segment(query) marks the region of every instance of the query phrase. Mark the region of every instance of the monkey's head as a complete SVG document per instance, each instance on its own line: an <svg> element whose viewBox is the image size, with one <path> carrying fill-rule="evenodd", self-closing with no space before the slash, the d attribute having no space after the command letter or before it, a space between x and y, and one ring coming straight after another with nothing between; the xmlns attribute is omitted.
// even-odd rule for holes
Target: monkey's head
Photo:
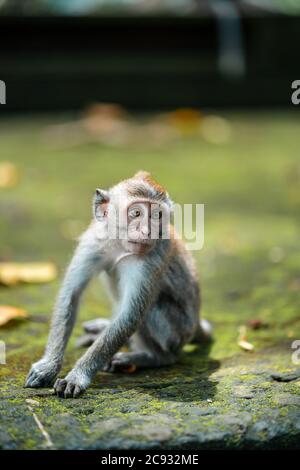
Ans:
<svg viewBox="0 0 300 470"><path fill-rule="evenodd" d="M142 255L150 252L159 240L169 237L169 225L172 203L165 189L151 178L150 174L146 172L140 171L131 178L121 182L107 191L98 189L94 198L94 216L99 223L108 227L108 236L119 240L125 250L132 253Z"/></svg>

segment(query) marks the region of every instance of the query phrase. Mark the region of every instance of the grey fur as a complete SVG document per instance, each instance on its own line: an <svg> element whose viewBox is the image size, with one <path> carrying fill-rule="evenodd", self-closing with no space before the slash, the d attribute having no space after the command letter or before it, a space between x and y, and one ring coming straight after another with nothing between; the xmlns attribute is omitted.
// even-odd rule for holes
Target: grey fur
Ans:
<svg viewBox="0 0 300 470"><path fill-rule="evenodd" d="M88 387L97 371L101 369L112 371L125 370L133 366L138 368L164 366L175 362L183 345L194 340L198 341L208 336L199 323L200 296L197 277L192 257L181 242L173 238L152 240L151 250L143 254L132 252L126 257L120 257L125 250L120 240L103 240L98 234L104 222L96 219L82 237L65 276L55 307L48 342L43 358L39 361L33 364L26 381L26 387L45 387L53 384L61 368L64 352L75 321L81 294L91 278L98 273L103 272L110 287L115 313L111 322L101 319L85 323L85 330L87 334L80 345L91 345L64 379L57 379L54 385L55 394L64 398L77 397ZM126 191L132 184L136 188L140 180L135 177L116 186L106 193L116 206L121 205L120 197L131 193ZM129 345L130 353L118 353L119 349L125 344ZM102 204L98 191L93 204ZM162 197L167 198L167 192Z"/></svg>

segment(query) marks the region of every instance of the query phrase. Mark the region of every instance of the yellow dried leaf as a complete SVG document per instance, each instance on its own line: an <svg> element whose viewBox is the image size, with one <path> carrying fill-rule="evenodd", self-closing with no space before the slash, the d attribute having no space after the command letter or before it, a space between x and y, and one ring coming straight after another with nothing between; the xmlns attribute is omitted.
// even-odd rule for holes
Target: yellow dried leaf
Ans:
<svg viewBox="0 0 300 470"><path fill-rule="evenodd" d="M10 285L14 285L18 283L18 274L16 269L16 265L12 263L0 263L0 282L1 284Z"/></svg>
<svg viewBox="0 0 300 470"><path fill-rule="evenodd" d="M239 340L238 343L239 346L246 351L253 351L254 349L254 345L245 340Z"/></svg>
<svg viewBox="0 0 300 470"><path fill-rule="evenodd" d="M14 285L20 282L29 283L43 283L51 281L57 276L57 269L53 263L0 263L0 283L4 284L9 286Z"/></svg>
<svg viewBox="0 0 300 470"><path fill-rule="evenodd" d="M0 326L2 326L6 324L11 320L21 318L26 318L28 317L28 313L23 309L5 305L0 305Z"/></svg>
<svg viewBox="0 0 300 470"><path fill-rule="evenodd" d="M13 164L9 162L0 162L0 188L6 188L15 186L18 182L19 178L19 173L17 167Z"/></svg>
<svg viewBox="0 0 300 470"><path fill-rule="evenodd" d="M192 134L197 132L201 121L203 118L202 114L198 110L190 108L181 108L167 114L168 121L171 125L183 134Z"/></svg>

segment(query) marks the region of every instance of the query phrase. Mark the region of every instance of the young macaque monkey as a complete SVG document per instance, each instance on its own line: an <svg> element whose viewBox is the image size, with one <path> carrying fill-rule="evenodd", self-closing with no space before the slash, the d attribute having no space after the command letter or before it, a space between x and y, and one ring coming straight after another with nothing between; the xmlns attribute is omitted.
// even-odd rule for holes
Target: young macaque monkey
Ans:
<svg viewBox="0 0 300 470"><path fill-rule="evenodd" d="M131 178L121 182L107 191L97 189L93 203L94 219L88 229L81 237L73 258L67 270L55 307L47 345L43 357L32 365L26 381L26 387L47 387L53 385L56 394L63 398L78 397L88 387L97 371L133 371L140 368L165 366L175 362L183 345L189 342L200 342L210 337L209 324L204 321L199 322L200 295L197 277L192 257L182 242L174 237L174 232L169 220L172 204L167 192L145 172L139 172ZM75 322L80 297L91 278L102 271L110 292L113 305L113 320L99 319L85 323L85 329L88 334L81 343L91 345L64 379L56 379L61 367L66 346ZM118 352L123 345L128 345L129 352Z"/></svg>

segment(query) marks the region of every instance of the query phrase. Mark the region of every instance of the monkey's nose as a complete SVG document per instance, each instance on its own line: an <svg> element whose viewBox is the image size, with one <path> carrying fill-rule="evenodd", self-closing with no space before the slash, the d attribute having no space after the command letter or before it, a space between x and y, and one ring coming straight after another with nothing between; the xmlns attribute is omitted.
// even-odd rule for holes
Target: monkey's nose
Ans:
<svg viewBox="0 0 300 470"><path fill-rule="evenodd" d="M146 238L148 238L150 235L150 229L146 227L142 227L141 230L141 234Z"/></svg>

